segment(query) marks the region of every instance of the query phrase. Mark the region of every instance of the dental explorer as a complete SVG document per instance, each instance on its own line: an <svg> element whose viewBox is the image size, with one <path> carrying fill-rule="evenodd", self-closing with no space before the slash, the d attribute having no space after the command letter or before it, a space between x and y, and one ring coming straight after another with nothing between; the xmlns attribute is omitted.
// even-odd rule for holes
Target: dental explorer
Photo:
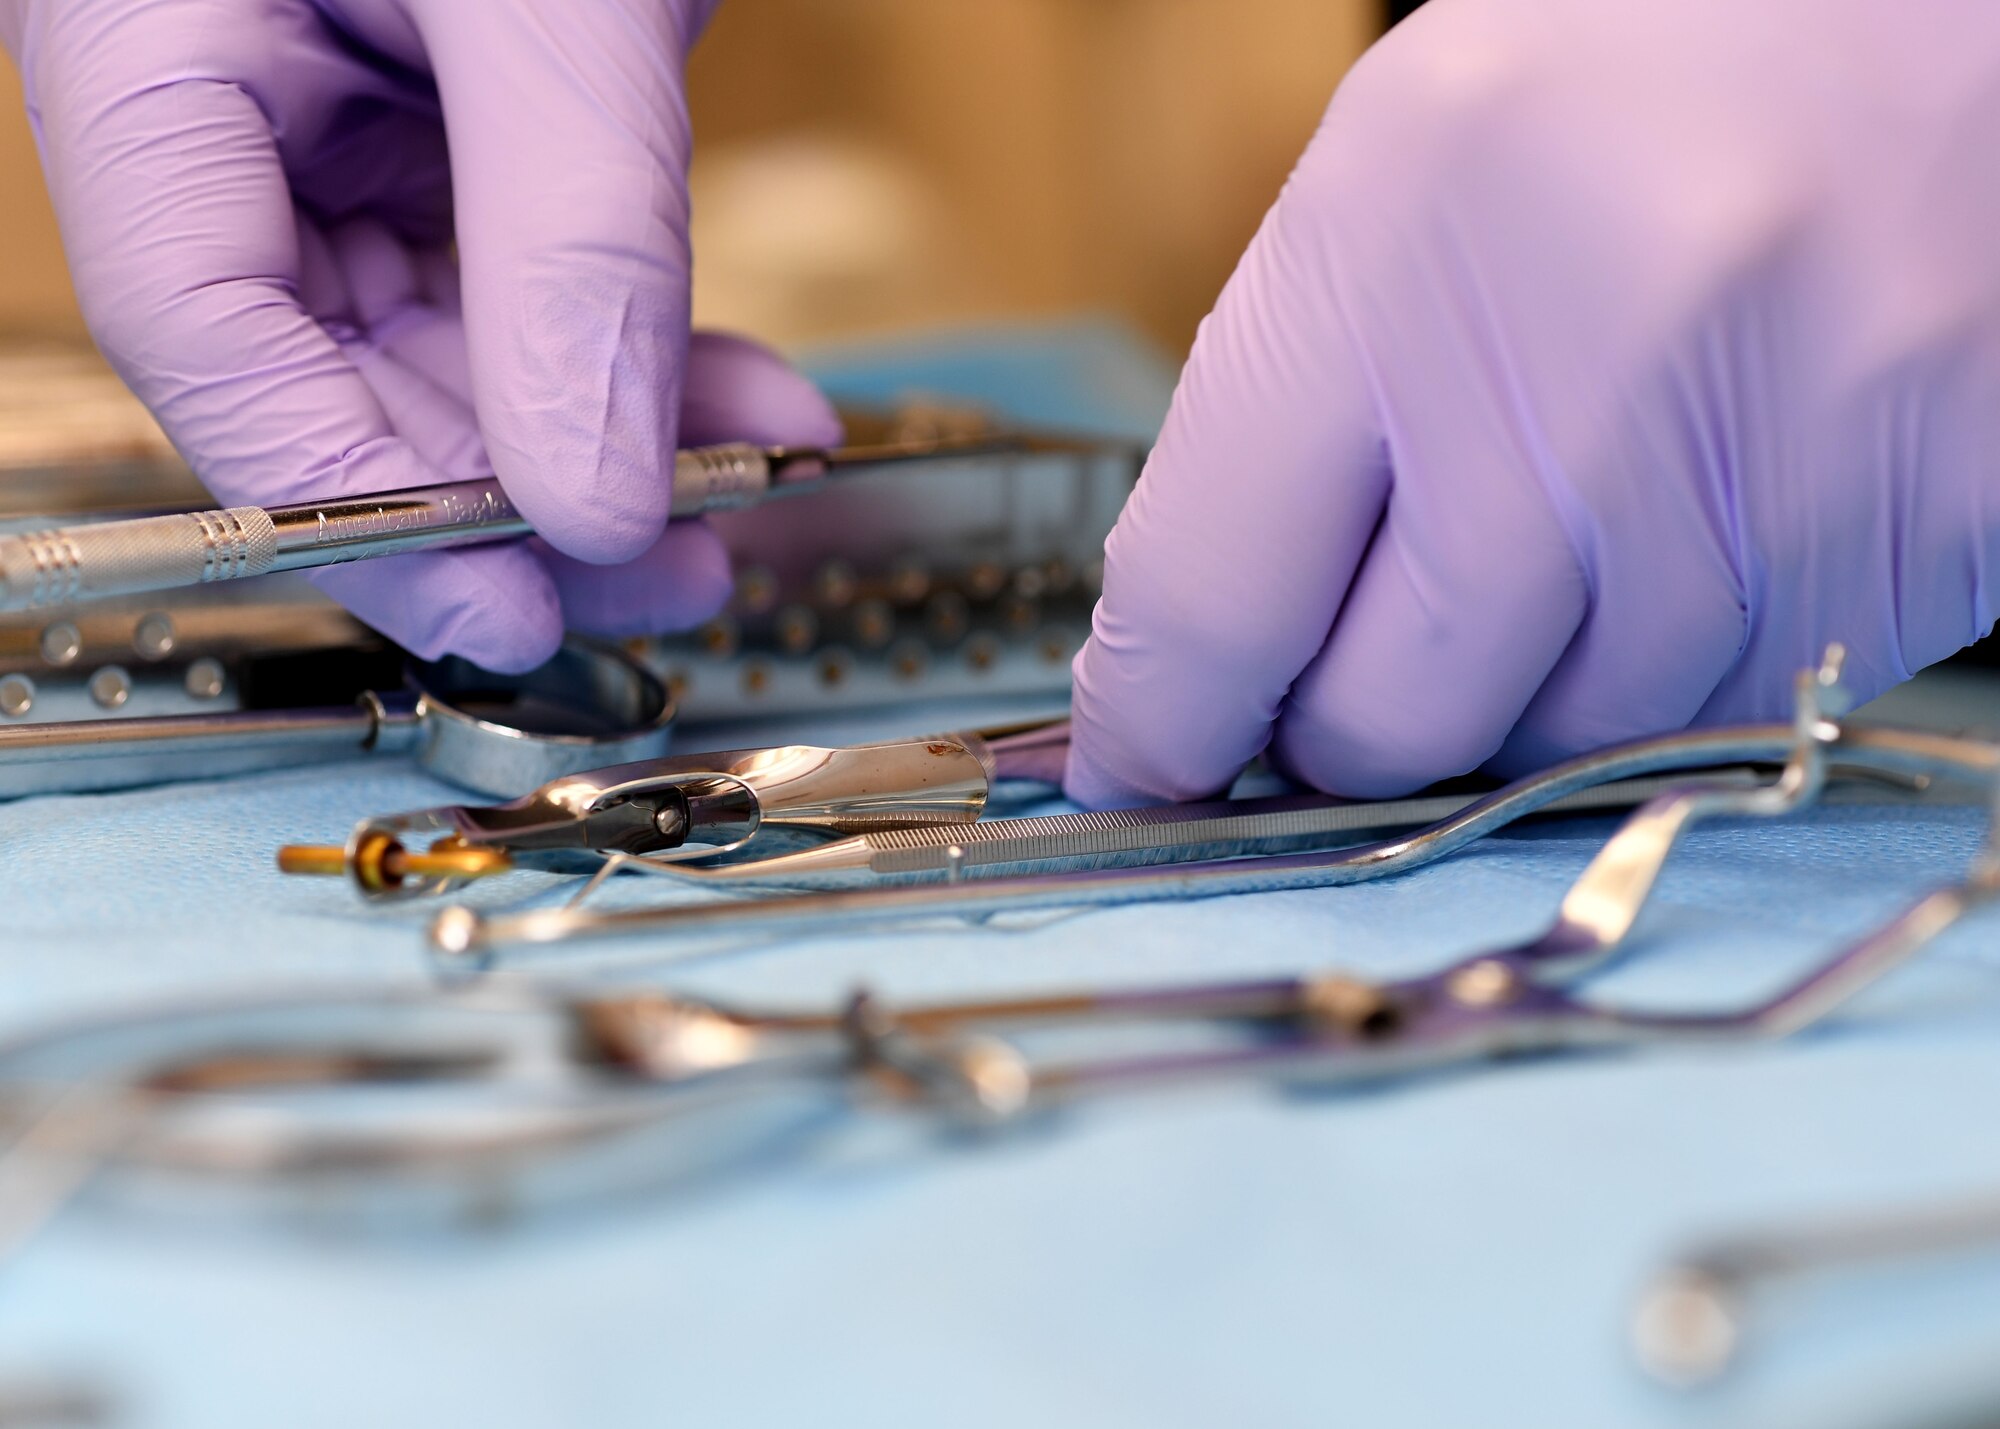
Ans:
<svg viewBox="0 0 2000 1429"><path fill-rule="evenodd" d="M483 544L533 534L496 479L487 479L277 506L174 513L0 537L0 612L42 609L97 598L214 583L453 545ZM1074 449L1060 437L981 435L832 448L768 447L739 443L682 450L675 458L671 515L676 519L750 506L772 497L813 491L835 476L915 461Z"/></svg>

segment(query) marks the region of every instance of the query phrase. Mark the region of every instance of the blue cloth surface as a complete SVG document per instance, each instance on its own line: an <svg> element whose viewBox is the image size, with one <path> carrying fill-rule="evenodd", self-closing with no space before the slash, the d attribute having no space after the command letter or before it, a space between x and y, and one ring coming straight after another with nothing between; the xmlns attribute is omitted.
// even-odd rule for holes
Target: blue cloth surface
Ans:
<svg viewBox="0 0 2000 1429"><path fill-rule="evenodd" d="M0 1371L102 1376L125 1422L150 1426L864 1423L929 1425L1490 1424L1669 1426L1892 1423L1981 1379L2000 1331L2000 1279L1990 1262L1829 1284L1797 1305L1731 1384L1692 1398L1653 1387L1633 1370L1623 1335L1635 1293L1665 1254L1714 1231L1999 1189L2000 915L1966 924L1820 1030L1788 1042L1493 1065L1372 1091L1316 1094L1238 1083L1087 1102L1015 1136L949 1137L889 1119L835 1127L809 1144L658 1195L395 1226L185 1216L88 1195L0 1266ZM328 840L360 817L459 797L412 769L357 763L113 796L41 799L0 808L1 1036L62 1017L266 984L423 983L422 911L363 909L342 884L282 880L270 866L277 843ZM667 952L642 945L518 964L525 971L646 979L743 1002L813 1004L864 981L893 1000L1256 975L1330 966L1397 977L1535 934L1613 823L1596 818L1509 833L1417 874L1351 888ZM1979 810L1901 807L1829 808L1781 825L1703 827L1674 860L1629 958L1592 985L1604 998L1661 1008L1725 1007L1769 991L1927 887L1957 876L1981 845ZM939 727L979 712L930 708L824 722L794 734L829 741ZM555 879L520 874L479 891L490 906L556 897ZM1080 350L1046 338L1043 365ZM628 879L616 900L662 896ZM910 380L882 362L878 389Z"/></svg>

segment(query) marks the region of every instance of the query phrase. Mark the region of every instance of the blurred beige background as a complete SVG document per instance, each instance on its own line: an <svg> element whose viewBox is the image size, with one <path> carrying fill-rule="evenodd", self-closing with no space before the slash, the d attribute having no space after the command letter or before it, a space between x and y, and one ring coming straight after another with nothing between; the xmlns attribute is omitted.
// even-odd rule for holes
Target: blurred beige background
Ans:
<svg viewBox="0 0 2000 1429"><path fill-rule="evenodd" d="M690 78L698 142L695 180L698 321L757 332L783 344L960 321L1087 311L1118 313L1174 351L1183 349L1307 137L1341 74L1380 28L1378 0L729 0L697 53ZM12 68L0 64L0 332L81 334Z"/></svg>
<svg viewBox="0 0 2000 1429"><path fill-rule="evenodd" d="M18 78L10 63L0 60L0 332L80 334L83 326L76 313L54 221L42 183L41 171L23 110Z"/></svg>

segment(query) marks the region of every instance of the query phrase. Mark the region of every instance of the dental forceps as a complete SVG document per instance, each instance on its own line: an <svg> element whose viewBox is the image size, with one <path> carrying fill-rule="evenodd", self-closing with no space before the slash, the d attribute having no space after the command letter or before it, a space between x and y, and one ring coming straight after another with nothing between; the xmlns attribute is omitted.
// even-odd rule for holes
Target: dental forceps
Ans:
<svg viewBox="0 0 2000 1429"><path fill-rule="evenodd" d="M2000 845L1993 830L1969 875L1924 897L1761 1002L1707 1013L1628 1012L1584 997L1580 983L1621 949L1680 834L1707 818L1780 816L1812 802L1838 729L1822 713L1820 684L1807 677L1793 756L1774 786L1694 782L1647 803L1600 851L1565 897L1543 936L1410 978L1371 981L1336 972L1198 986L1108 990L896 1008L864 991L825 1011L755 1013L650 989L568 994L508 982L458 990L217 1007L113 1028L138 1050L109 1060L75 1029L0 1048L0 1091L60 1084L87 1091L78 1115L31 1134L27 1153L236 1173L426 1170L572 1152L602 1137L668 1124L689 1107L734 1109L704 1126L741 1126L745 1097L818 1087L851 1104L923 1107L978 1124L1001 1123L1081 1095L1246 1073L1313 1085L1382 1081L1519 1054L1608 1053L1663 1045L1788 1036L1822 1019L2000 892ZM1064 1060L1030 1059L1019 1038L1034 1029L1102 1030L1121 1025L1236 1035L1222 1044ZM359 1112L343 1098L331 1127L314 1123L301 1093L375 1089L398 1097ZM474 1106L425 1098L411 1110L413 1089L467 1093ZM341 1013L331 1028L312 1022L321 1013Z"/></svg>
<svg viewBox="0 0 2000 1429"><path fill-rule="evenodd" d="M1043 789L1059 781L1068 723L1056 722L837 748L797 745L691 754L567 774L512 802L494 806L449 805L364 820L343 847L289 846L278 854L281 870L310 875L347 875L364 897L375 901L427 897L516 867L604 874L622 867L650 869L680 858L724 856L751 844L792 846L874 830L971 824L998 790ZM412 848L412 834L430 839Z"/></svg>
<svg viewBox="0 0 2000 1429"><path fill-rule="evenodd" d="M498 676L458 659L408 663L402 690L364 691L352 705L0 726L0 798L126 788L373 755L414 758L426 769L453 784L491 796L511 796L556 777L612 763L661 756L670 742L676 706L670 691L656 675L615 647L571 636L552 661L524 675Z"/></svg>
<svg viewBox="0 0 2000 1429"><path fill-rule="evenodd" d="M1150 866L955 879L951 882L796 893L746 900L598 911L576 906L493 916L458 906L442 911L430 929L432 949L448 966L481 969L503 949L631 937L665 940L869 925L943 916L981 918L1012 911L1103 906L1344 885L1401 873L1428 864L1522 817L1590 788L1676 769L1797 761L1801 747L1837 753L1842 766L1900 776L1942 776L1986 785L2000 770L2000 748L1962 737L1841 724L1830 711L1836 681L1825 670L1802 678L1800 713L1792 723L1718 728L1647 739L1589 754L1500 789L1444 820L1398 838L1337 851L1236 858ZM1830 652L1828 670L1837 670L1837 652Z"/></svg>

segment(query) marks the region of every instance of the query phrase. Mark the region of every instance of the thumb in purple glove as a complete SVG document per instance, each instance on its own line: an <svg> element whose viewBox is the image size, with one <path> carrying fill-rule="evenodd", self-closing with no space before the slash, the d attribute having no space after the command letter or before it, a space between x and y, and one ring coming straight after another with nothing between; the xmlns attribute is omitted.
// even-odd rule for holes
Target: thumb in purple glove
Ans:
<svg viewBox="0 0 2000 1429"><path fill-rule="evenodd" d="M493 0L470 9L442 0L0 0L0 31L18 58L84 312L101 346L221 500L270 503L427 484L492 468L556 554L574 564L640 563L617 580L621 624L696 615L717 600L720 555L706 536L665 532L688 346L683 58L707 7L662 0ZM426 655L453 649L502 670L532 666L555 648L569 586L606 591L554 557L521 545L405 558L326 576L325 585L390 634ZM792 386L803 434L825 431L831 415ZM447 253L454 234L463 264L463 304Z"/></svg>
<svg viewBox="0 0 2000 1429"><path fill-rule="evenodd" d="M401 435L446 480L491 475L475 414L455 267L408 250L386 227L372 220L355 220L322 237L311 225L301 226L301 301L313 318L339 345ZM506 608L517 590L486 594L466 581L465 556L530 557L525 569L548 587L544 638L550 651L564 627L607 635L651 633L696 624L726 602L731 586L726 550L705 522L675 522L638 558L609 566L581 561L539 539L516 551L467 551L405 557L319 572L315 579L357 614L380 626L406 620L408 592L441 579L469 621ZM772 444L828 445L841 440L839 420L818 390L769 349L738 336L697 331L690 341L683 368L678 433L686 446L740 440ZM412 567L382 580L384 566Z"/></svg>
<svg viewBox="0 0 2000 1429"><path fill-rule="evenodd" d="M1972 0L1925 0L1890 11L1868 1L1457 0L1420 12L1358 65L1200 334L1155 453L1111 540L1094 636L1077 660L1070 793L1090 805L1200 796L1222 787L1261 750L1309 784L1352 796L1387 796L1478 767L1513 774L1591 747L1686 725L1783 716L1793 673L1841 639L1857 694L1871 695L1991 629L2000 590L1986 575L2000 554L2000 271L1990 240L2000 225L2000 11Z"/></svg>

